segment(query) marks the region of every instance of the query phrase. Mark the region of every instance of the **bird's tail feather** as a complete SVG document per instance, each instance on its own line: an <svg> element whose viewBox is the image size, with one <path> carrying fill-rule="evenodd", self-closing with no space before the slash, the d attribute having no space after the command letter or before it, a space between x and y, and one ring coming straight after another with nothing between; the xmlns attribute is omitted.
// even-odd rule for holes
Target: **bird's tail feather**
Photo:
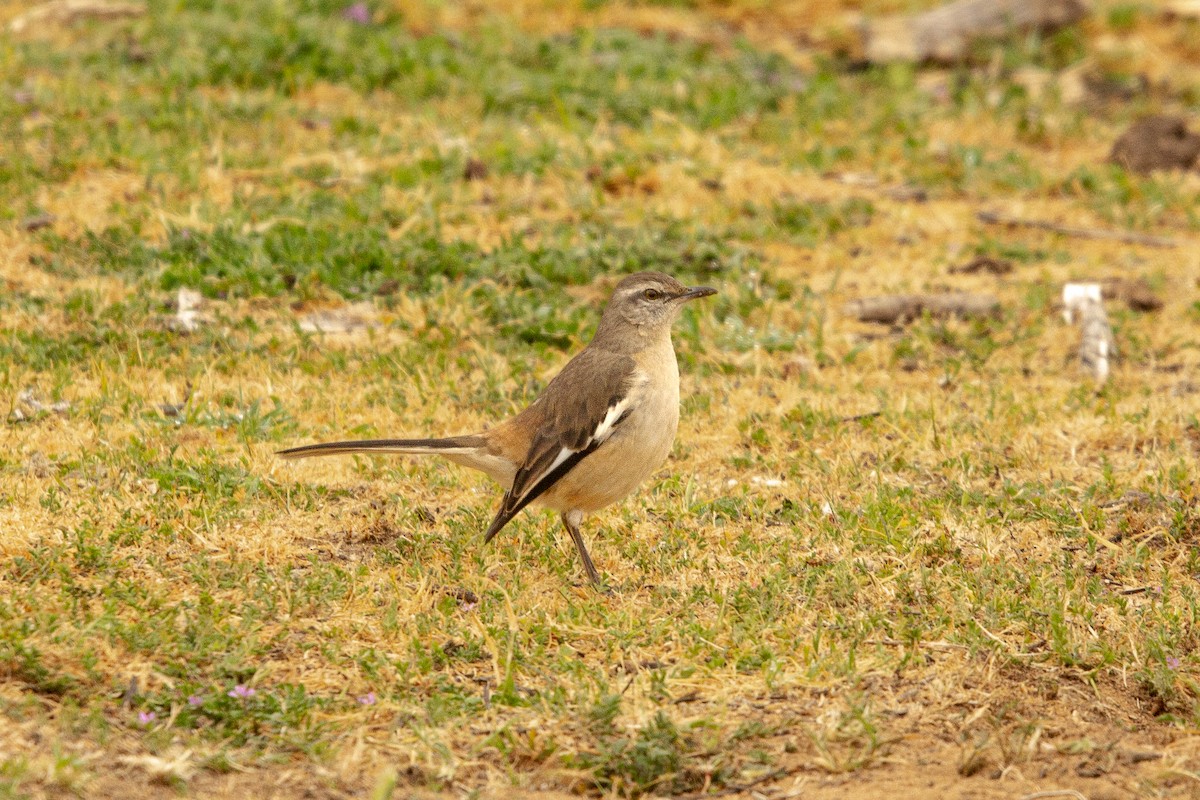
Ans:
<svg viewBox="0 0 1200 800"><path fill-rule="evenodd" d="M283 450L276 453L280 457L290 459L358 453L375 454L432 455L449 455L474 453L485 444L481 436L457 436L437 439L385 439L333 442L313 444Z"/></svg>

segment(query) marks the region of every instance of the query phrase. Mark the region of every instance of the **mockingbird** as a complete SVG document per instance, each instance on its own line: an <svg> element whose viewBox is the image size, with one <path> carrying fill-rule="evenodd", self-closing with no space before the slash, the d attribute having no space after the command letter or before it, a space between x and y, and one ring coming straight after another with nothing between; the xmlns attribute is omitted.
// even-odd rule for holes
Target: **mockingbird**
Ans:
<svg viewBox="0 0 1200 800"><path fill-rule="evenodd" d="M685 301L717 293L710 287L686 287L670 276L655 272L643 272L628 276L617 285L591 342L563 368L534 402L516 416L482 433L442 438L384 439L313 444L280 451L281 458L298 458L352 453L436 455L484 472L507 490L483 540L488 542L525 506L535 501L559 512L593 584L602 582L588 552L579 527L583 517L626 497L668 457L676 434L679 415L679 373L670 328Z"/></svg>

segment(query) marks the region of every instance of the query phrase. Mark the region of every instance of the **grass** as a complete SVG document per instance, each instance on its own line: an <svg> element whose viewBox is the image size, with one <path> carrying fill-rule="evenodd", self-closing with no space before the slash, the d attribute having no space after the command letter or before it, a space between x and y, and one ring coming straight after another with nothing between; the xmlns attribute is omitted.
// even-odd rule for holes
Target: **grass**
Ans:
<svg viewBox="0 0 1200 800"><path fill-rule="evenodd" d="M0 796L242 796L267 780L280 794L745 794L868 797L905 791L1007 797L1066 787L1118 796L1186 796L1197 775L1197 465L1195 260L1200 184L1188 175L1135 176L1102 162L1112 139L1140 112L1195 110L1194 23L1125 2L1056 34L992 42L955 69L859 68L842 52L839 4L778 11L813 35L811 50L779 35L774 13L757 3L536 3L510 18L497 5L377 4L367 25L342 17L342 3L158 4L136 19L42 26L0 43L0 422ZM688 309L675 332L683 381L682 425L671 462L632 499L590 518L585 531L614 593L593 593L549 514L524 513L487 548L479 542L497 494L483 477L427 460L344 459L290 467L273 458L277 448L324 438L475 431L524 406L589 335L615 277L645 268L720 287L720 295ZM1122 358L1107 386L1096 388L1074 367L1074 336L1053 307L1063 281L1144 275L1167 302L1154 314L1110 308ZM845 301L869 294L940 288L995 292L1004 313L984 322L921 320L893 330L860 325L840 314ZM1086 61L1169 78L1146 96L1081 104L1028 88L1030 71L1071 69ZM1160 250L980 226L973 213L987 207L1084 225L1162 232L1181 246ZM173 322L180 288L203 294L203 324L189 333ZM947 272L977 254L1012 261L1003 279ZM355 323L323 334L307 324L318 312ZM890 191L899 184L924 192L924 203Z"/></svg>

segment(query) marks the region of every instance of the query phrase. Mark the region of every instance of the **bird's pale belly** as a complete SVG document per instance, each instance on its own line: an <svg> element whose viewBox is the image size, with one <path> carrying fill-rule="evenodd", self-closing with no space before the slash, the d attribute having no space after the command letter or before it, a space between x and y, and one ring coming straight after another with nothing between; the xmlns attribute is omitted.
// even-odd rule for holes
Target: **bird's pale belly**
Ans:
<svg viewBox="0 0 1200 800"><path fill-rule="evenodd" d="M588 513L601 509L629 495L664 462L671 450L676 433L679 415L678 393L665 393L662 397L639 405L638 412L622 423L598 449L589 455L540 498L541 504L563 512L576 510Z"/></svg>

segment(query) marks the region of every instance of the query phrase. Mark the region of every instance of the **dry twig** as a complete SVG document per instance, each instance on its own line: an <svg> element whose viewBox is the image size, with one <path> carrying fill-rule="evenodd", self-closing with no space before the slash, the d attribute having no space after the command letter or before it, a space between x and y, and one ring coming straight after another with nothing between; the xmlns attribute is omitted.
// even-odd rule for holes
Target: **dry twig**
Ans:
<svg viewBox="0 0 1200 800"><path fill-rule="evenodd" d="M10 32L18 33L33 25L52 23L70 24L79 19L114 19L138 17L146 14L146 7L139 3L117 2L107 2L103 0L51 0L20 15L9 22Z"/></svg>
<svg viewBox="0 0 1200 800"><path fill-rule="evenodd" d="M1013 272L1012 262L1008 260L984 255L980 255L961 265L954 266L949 269L950 274L971 274L986 273L998 276Z"/></svg>
<svg viewBox="0 0 1200 800"><path fill-rule="evenodd" d="M863 321L887 324L911 320L926 312L937 319L951 316L966 317L994 316L1000 309L999 300L993 296L960 292L949 292L937 294L889 295L863 298L847 303L844 309L845 313Z"/></svg>
<svg viewBox="0 0 1200 800"><path fill-rule="evenodd" d="M1067 226L1043 220L1021 218L990 211L979 211L976 216L980 221L988 224L1003 225L1011 227L1026 227L1044 230L1072 237L1114 241L1158 247L1175 247L1178 243L1173 239L1127 231L1117 231L1102 229Z"/></svg>
<svg viewBox="0 0 1200 800"><path fill-rule="evenodd" d="M935 650L951 650L968 651L971 649L964 645L948 642L941 640L920 640L913 642L899 640L892 638L877 638L864 640L865 644L877 644L886 646L907 647L914 645Z"/></svg>
<svg viewBox="0 0 1200 800"><path fill-rule="evenodd" d="M966 57L972 42L980 38L1000 36L1016 30L1049 29L1072 23L1088 15L1088 4L1082 0L1046 0L1039 2L1024 0L959 0L921 14L892 16L873 21L864 30L865 59L873 63L904 61L925 61L954 62Z"/></svg>

